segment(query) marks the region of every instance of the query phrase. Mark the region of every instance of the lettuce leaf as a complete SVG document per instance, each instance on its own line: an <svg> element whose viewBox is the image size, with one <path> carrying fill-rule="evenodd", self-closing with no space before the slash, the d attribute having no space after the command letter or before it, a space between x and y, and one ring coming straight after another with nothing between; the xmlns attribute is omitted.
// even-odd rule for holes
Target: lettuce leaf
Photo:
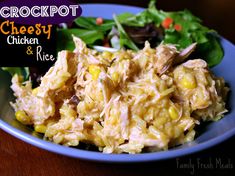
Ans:
<svg viewBox="0 0 235 176"><path fill-rule="evenodd" d="M2 69L3 70L7 72L12 76L16 75L15 74L21 75L25 78L23 79L26 80L29 78L29 68L27 67L1 67Z"/></svg>
<svg viewBox="0 0 235 176"><path fill-rule="evenodd" d="M223 49L220 43L219 37L216 31L210 29L202 25L201 19L193 15L189 10L185 10L174 12L168 12L156 9L156 0L150 0L149 7L142 12L137 14L123 13L119 15L114 15L114 20L104 20L104 22L101 26L96 24L96 18L92 17L79 17L73 22L78 26L71 29L58 30L58 50L65 49L73 49L74 47L73 43L71 39L71 34L80 37L89 46L94 46L98 40L102 40L106 38L108 33L112 30L113 26L117 26L119 33L119 42L121 47L129 48L135 50L139 49L134 41L132 41L130 37L131 35L124 30L123 25L130 27L145 27L146 25L153 24L162 29L164 34L161 38L162 42L167 44L168 43L175 44L178 49L180 50L188 46L193 43L198 43L197 56L198 56L207 61L208 65L211 67L216 65L220 63L223 58L224 54ZM164 29L161 25L166 18L172 18L173 22L169 29ZM183 30L177 31L174 27L175 24L180 25Z"/></svg>
<svg viewBox="0 0 235 176"><path fill-rule="evenodd" d="M135 44L130 38L126 32L125 31L118 19L116 15L113 15L114 20L116 25L119 32L120 38L120 46L122 47L126 46L136 51L140 49L135 45Z"/></svg>

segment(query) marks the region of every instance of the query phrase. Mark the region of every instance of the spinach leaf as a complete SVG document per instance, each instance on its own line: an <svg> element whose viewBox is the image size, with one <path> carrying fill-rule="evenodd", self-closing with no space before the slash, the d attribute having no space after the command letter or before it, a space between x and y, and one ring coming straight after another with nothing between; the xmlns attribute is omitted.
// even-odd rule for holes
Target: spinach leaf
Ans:
<svg viewBox="0 0 235 176"><path fill-rule="evenodd" d="M112 29L113 24L114 26L114 21L112 20L107 20L105 19L103 23L104 24L98 25L96 23L96 18L92 17L79 17L74 20L75 24L82 28L92 30L96 30L105 32Z"/></svg>
<svg viewBox="0 0 235 176"><path fill-rule="evenodd" d="M136 51L139 50L137 46L135 44L130 38L125 31L121 24L118 20L116 15L113 15L114 20L116 25L119 32L120 38L120 46L122 47L126 46Z"/></svg>
<svg viewBox="0 0 235 176"><path fill-rule="evenodd" d="M124 25L139 27L143 27L147 24L152 22L153 21L150 13L146 10L140 13L135 15L128 13L122 14L117 16L118 19L121 24L126 24Z"/></svg>
<svg viewBox="0 0 235 176"><path fill-rule="evenodd" d="M164 19L168 16L168 13L161 10L158 10L156 7L156 0L151 0L149 4L148 9L145 11L148 11L150 15L153 22L158 26L159 26Z"/></svg>
<svg viewBox="0 0 235 176"><path fill-rule="evenodd" d="M80 29L74 28L72 29L59 29L57 32L57 49L58 51L63 50L69 50L73 51L75 47L72 37L72 35L74 35L82 39L87 45L91 45L95 43L98 40L103 40L104 38L104 34L101 32L96 30Z"/></svg>
<svg viewBox="0 0 235 176"><path fill-rule="evenodd" d="M156 0L151 0L149 6L148 10L152 16L153 21L157 26L161 24L162 21L168 17L170 17L173 21L169 29L165 29L165 35L163 41L165 43L171 43L176 45L179 50L182 49L195 42L199 45L197 51L202 59L206 60L210 67L214 66L220 63L223 58L224 53L215 31L208 28L202 25L202 20L197 17L193 15L190 11L186 10L175 12L166 12L159 10L155 7ZM182 30L178 31L174 28L174 24L181 25Z"/></svg>
<svg viewBox="0 0 235 176"><path fill-rule="evenodd" d="M95 25L96 27L96 19L93 17L81 17L83 16L79 17L74 20L75 24L79 26L80 27L87 29L92 29Z"/></svg>
<svg viewBox="0 0 235 176"><path fill-rule="evenodd" d="M2 70L6 71L13 76L16 74L20 75L24 77L24 80L27 80L29 77L29 68L27 67L2 67L1 66Z"/></svg>
<svg viewBox="0 0 235 176"><path fill-rule="evenodd" d="M202 20L192 14L189 10L185 10L176 12L167 12L160 10L156 9L156 0L150 0L148 8L142 12L137 14L125 13L118 15L119 16L114 15L113 20L104 20L103 24L99 25L96 24L96 18L90 17L81 17L77 18L74 22L78 27L78 28L67 29L63 30L58 30L58 50L65 49L73 50L74 46L71 35L72 34L81 38L84 42L90 46L92 46L99 40L103 40L112 29L116 25L118 29L119 35L115 36L117 38L110 38L112 46L115 40L115 46L126 47L134 50L138 50L136 41L132 41L130 37L133 34L125 32L126 27L130 28L141 27L145 27L149 25L149 24L153 24L160 28L161 28L162 22L167 18L171 18L173 22L172 23L169 28L163 30L163 37L160 37L163 43L168 43L175 44L179 50L180 50L195 42L199 45L197 51L200 52L201 58L206 60L209 66L213 66L219 64L223 57L223 50L220 43L215 35L209 35L212 33L216 34L216 32L202 25ZM180 26L180 30L175 29L175 25ZM121 26L124 25L125 29ZM119 42L119 45L116 43ZM158 41L156 44L160 42Z"/></svg>
<svg viewBox="0 0 235 176"><path fill-rule="evenodd" d="M218 37L213 34L209 33L207 35L209 42L203 43L198 45L198 49L197 50L199 54L199 56L205 60L208 64L209 67L212 67L217 65L221 62L224 55L224 53L223 48L222 48Z"/></svg>

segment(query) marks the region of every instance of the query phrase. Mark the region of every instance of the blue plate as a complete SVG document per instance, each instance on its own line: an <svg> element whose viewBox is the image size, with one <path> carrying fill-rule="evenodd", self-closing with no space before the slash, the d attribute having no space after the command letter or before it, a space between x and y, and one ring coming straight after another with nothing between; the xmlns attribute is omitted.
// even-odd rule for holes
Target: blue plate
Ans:
<svg viewBox="0 0 235 176"><path fill-rule="evenodd" d="M10 107L9 102L14 99L11 90L9 89L10 83L10 76L6 73L0 70L0 128L18 138L26 142L43 149L53 152L68 156L82 159L109 162L136 162L153 161L173 158L196 152L213 146L229 138L235 134L235 99L234 95L235 89L235 81L234 77L235 73L235 46L225 39L221 38L221 40L225 53L222 63L215 67L213 71L216 75L224 77L227 83L229 83L232 93L230 94L229 103L231 110L224 118L217 122L210 123L210 124L203 127L201 135L197 137L194 141L166 151L131 155L125 154L104 154L99 152L89 151L57 145L43 140L41 136L34 132L29 128L17 122L14 117L13 109ZM83 11L83 16L93 16L98 17L111 18L113 13L119 14L124 12L137 13L144 9L140 8L120 5L96 4L90 4L88 5L82 5Z"/></svg>

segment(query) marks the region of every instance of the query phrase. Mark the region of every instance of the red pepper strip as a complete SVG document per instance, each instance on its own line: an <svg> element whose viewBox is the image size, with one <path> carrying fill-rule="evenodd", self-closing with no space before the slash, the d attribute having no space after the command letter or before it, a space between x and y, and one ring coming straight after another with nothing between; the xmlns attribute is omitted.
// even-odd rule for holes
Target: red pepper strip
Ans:
<svg viewBox="0 0 235 176"><path fill-rule="evenodd" d="M96 24L98 25L102 25L103 23L103 18L99 17L97 18L96 19Z"/></svg>
<svg viewBox="0 0 235 176"><path fill-rule="evenodd" d="M175 30L179 32L180 31L182 30L182 26L179 24L175 24L174 27Z"/></svg>
<svg viewBox="0 0 235 176"><path fill-rule="evenodd" d="M168 17L163 20L161 25L164 27L162 28L169 29L171 24L173 23L173 19L169 17Z"/></svg>

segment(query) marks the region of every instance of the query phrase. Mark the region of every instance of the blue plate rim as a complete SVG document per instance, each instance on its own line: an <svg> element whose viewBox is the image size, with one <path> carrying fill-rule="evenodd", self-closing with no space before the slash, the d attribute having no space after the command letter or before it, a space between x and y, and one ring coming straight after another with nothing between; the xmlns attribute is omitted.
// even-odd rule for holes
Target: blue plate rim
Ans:
<svg viewBox="0 0 235 176"><path fill-rule="evenodd" d="M235 135L235 128L228 131L218 137L214 138L202 143L192 146L186 148L182 148L173 150L163 151L150 153L132 154L107 154L99 152L93 151L88 151L80 149L73 148L60 145L47 141L43 140L28 134L22 131L17 129L5 122L0 119L0 129L25 142L39 148L55 153L71 157L76 158L93 161L105 162L114 163L131 163L151 161L156 161L170 159L179 157L198 152L216 145L230 138Z"/></svg>

